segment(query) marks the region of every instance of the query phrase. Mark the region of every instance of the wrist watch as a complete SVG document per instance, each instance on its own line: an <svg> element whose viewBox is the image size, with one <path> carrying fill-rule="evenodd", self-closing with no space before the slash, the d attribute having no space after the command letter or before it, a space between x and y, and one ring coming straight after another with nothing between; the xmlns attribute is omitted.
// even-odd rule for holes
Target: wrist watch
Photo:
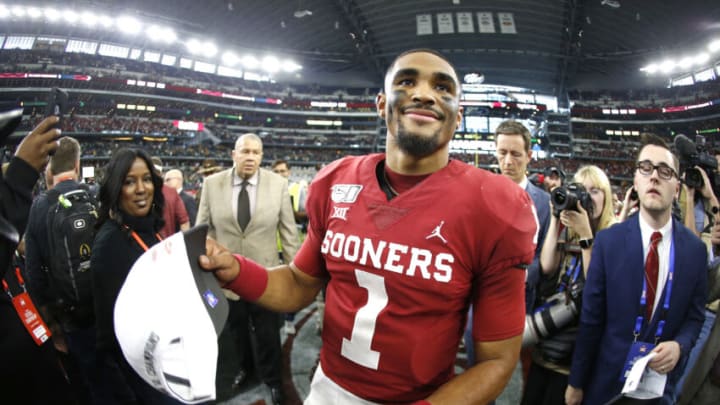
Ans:
<svg viewBox="0 0 720 405"><path fill-rule="evenodd" d="M586 238L588 239L583 239L579 240L579 244L582 249L587 249L591 247L593 243L594 238Z"/></svg>

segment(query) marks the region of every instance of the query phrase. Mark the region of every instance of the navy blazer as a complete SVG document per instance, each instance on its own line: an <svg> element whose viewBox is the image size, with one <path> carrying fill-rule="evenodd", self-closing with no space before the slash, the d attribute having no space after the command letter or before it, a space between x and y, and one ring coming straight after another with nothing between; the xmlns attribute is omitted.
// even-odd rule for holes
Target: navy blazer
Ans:
<svg viewBox="0 0 720 405"><path fill-rule="evenodd" d="M644 275L644 260L639 219L636 215L623 222L597 233L593 248L587 281L584 290L581 316L569 381L570 386L584 389L584 404L603 404L621 392L623 384L619 379L633 339L633 331L636 318L641 312L640 299ZM705 246L697 236L674 218L672 237L675 253L674 277L669 308L660 341L676 340L681 346L681 357L673 371L669 374L664 396L671 395L676 381L682 373L687 356L698 335L704 320L704 307L706 299L707 269L707 254ZM656 310L649 327L645 326L640 335L639 340L653 343L660 310ZM664 300L665 291L660 301Z"/></svg>
<svg viewBox="0 0 720 405"><path fill-rule="evenodd" d="M547 192L528 181L526 189L534 204L537 214L539 224L537 245L534 258L528 269L526 284L526 313L532 312L536 294L536 289L539 282L541 273L540 264L540 255L550 221L550 196Z"/></svg>

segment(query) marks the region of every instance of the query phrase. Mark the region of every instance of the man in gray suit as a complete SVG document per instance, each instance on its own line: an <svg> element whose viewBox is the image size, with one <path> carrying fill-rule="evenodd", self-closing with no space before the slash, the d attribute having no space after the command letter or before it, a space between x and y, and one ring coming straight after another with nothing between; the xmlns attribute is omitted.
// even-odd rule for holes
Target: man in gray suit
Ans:
<svg viewBox="0 0 720 405"><path fill-rule="evenodd" d="M279 265L277 237L281 241L283 261L287 264L291 262L299 246L299 242L286 178L259 167L262 160L262 141L256 134L248 133L239 137L232 152L234 167L205 178L196 224L209 223L209 236L228 247L232 252L248 257L261 264L270 267ZM283 395L281 387L281 349L279 332L280 324L279 315L243 300L228 290L226 294L231 301L231 313L224 334L237 333L236 344L243 368L243 354L248 346L252 346L254 357L254 365L259 378L270 388L274 403L281 403ZM235 385L240 385L245 377L241 371L236 378ZM252 344L247 344L248 333ZM221 336L221 351L223 346Z"/></svg>

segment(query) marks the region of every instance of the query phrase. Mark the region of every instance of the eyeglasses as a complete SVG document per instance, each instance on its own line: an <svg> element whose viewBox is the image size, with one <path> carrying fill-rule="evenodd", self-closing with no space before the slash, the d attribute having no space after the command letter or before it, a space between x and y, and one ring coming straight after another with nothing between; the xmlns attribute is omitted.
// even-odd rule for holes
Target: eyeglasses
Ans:
<svg viewBox="0 0 720 405"><path fill-rule="evenodd" d="M658 165L654 165L650 160L645 160L643 161L637 162L636 167L639 173L645 176L649 176L652 175L653 171L657 170L659 177L664 180L669 180L677 176L675 170L671 167L664 163Z"/></svg>

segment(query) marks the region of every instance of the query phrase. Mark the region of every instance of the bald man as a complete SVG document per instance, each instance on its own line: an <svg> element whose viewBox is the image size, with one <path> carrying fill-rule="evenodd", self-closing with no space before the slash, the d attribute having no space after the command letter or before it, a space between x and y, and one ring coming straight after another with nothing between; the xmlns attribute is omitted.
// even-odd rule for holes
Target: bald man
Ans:
<svg viewBox="0 0 720 405"><path fill-rule="evenodd" d="M183 191L184 180L183 171L176 169L171 169L165 174L164 179L165 185L176 190L182 201L187 211L191 227L195 225L197 214L197 204L193 196Z"/></svg>

